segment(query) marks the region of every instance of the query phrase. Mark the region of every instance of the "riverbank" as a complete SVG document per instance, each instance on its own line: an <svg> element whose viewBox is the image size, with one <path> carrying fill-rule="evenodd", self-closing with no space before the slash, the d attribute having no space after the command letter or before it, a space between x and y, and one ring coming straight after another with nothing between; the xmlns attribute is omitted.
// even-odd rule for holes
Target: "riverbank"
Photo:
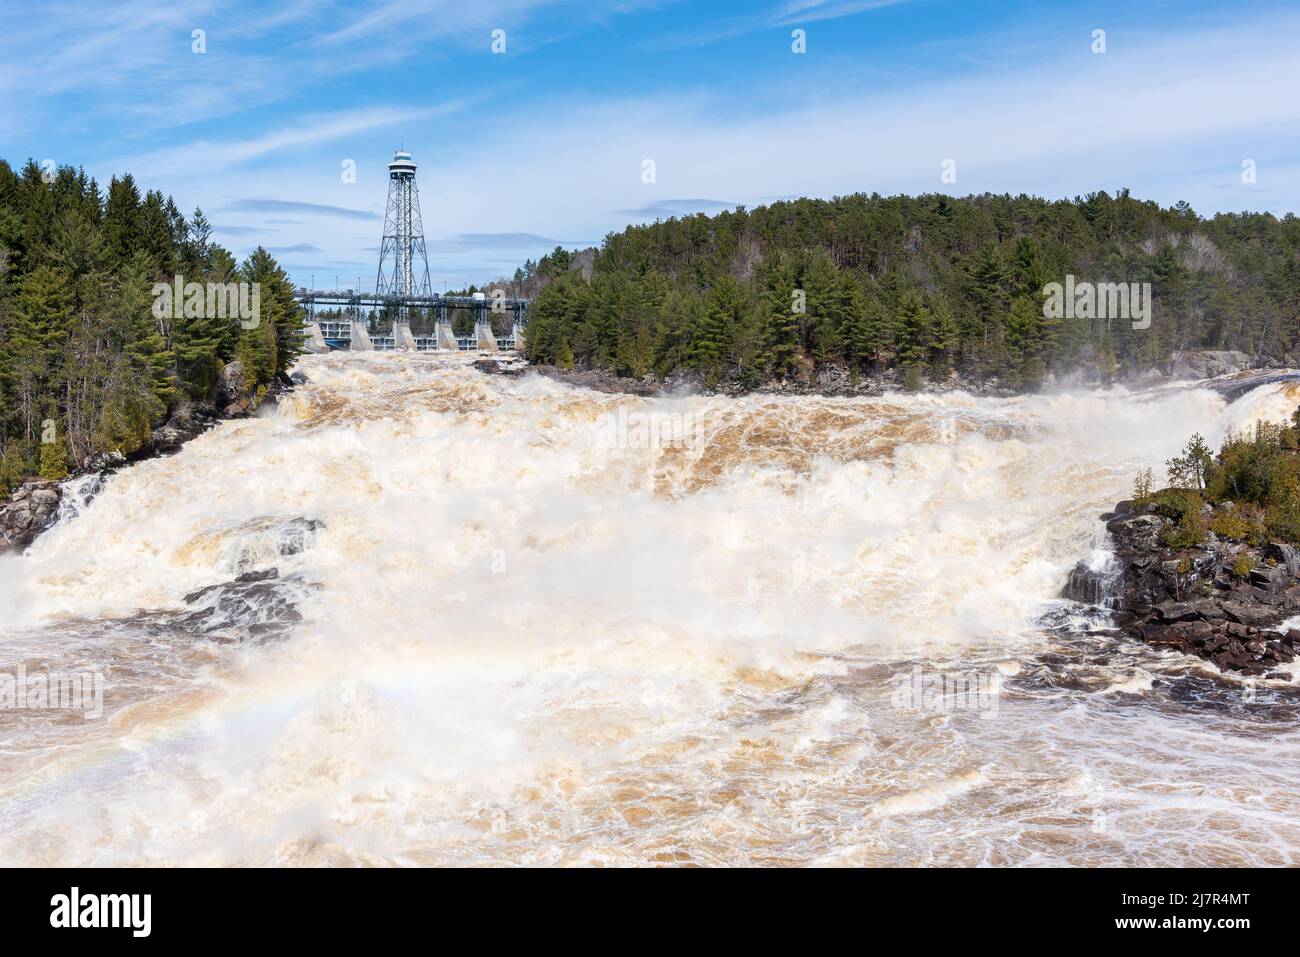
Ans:
<svg viewBox="0 0 1300 957"><path fill-rule="evenodd" d="M243 378L236 362L227 366L223 373L221 390L214 404L197 403L182 406L163 424L152 430L149 441L130 456L113 451L99 453L71 472L66 479L55 481L30 476L10 493L7 501L0 505L0 556L22 553L43 533L57 523L64 506L65 489L77 480L92 475L105 477L128 465L177 452L188 442L224 421L243 418L253 414L268 399L273 399L292 390L295 383L287 377L278 380L260 396L236 386ZM77 507L84 506L100 487L96 484L86 490Z"/></svg>
<svg viewBox="0 0 1300 957"><path fill-rule="evenodd" d="M1175 381L1198 381L1230 376L1262 376L1287 367L1269 359L1253 358L1244 353L1228 351L1199 351L1172 356L1159 366L1124 375L1109 383L1078 369L1058 376L1049 373L1034 390L1009 387L995 378L978 379L953 371L945 379L923 379L918 388L911 387L902 371L892 368L879 373L861 374L831 362L808 370L801 374L761 383L728 380L710 381L705 375L680 369L661 379L653 374L637 378L597 369L564 369L548 364L528 364L527 368L556 381L601 392L645 396L688 393L693 394L736 396L752 394L822 397L869 397L902 392L936 393L961 392L971 395L1004 398L1031 391L1048 392L1069 389L1105 388L1115 384L1139 388ZM508 370L484 368L487 373Z"/></svg>

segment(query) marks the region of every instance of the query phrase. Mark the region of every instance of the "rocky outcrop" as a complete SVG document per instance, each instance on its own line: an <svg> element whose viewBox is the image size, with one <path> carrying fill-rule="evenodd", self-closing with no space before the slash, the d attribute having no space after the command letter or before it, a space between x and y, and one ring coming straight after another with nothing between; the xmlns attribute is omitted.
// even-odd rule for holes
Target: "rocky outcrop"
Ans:
<svg viewBox="0 0 1300 957"><path fill-rule="evenodd" d="M183 404L166 423L152 430L149 442L128 456L116 451L101 452L87 460L75 474L82 476L94 474L104 476L129 463L176 452L187 442L226 419L243 417L254 411L262 400L291 392L296 385L306 381L305 376L281 376L271 382L268 388L254 395L249 392L239 362L231 362L223 371L216 407L203 404ZM29 479L13 492L8 502L0 504L0 554L21 552L54 523L64 493L59 483ZM86 503L72 503L80 507Z"/></svg>
<svg viewBox="0 0 1300 957"><path fill-rule="evenodd" d="M220 417L208 408L200 406L184 406L163 425L152 431L150 443L133 456L133 460L148 458L158 455L167 455L178 451L186 442L208 430L220 421Z"/></svg>
<svg viewBox="0 0 1300 957"><path fill-rule="evenodd" d="M183 601L193 609L178 618L179 623L217 641L258 641L285 636L302 618L294 601L292 588L303 584L297 577L283 578L276 568L245 572L231 581L208 586L186 595Z"/></svg>
<svg viewBox="0 0 1300 957"><path fill-rule="evenodd" d="M1176 379L1202 379L1237 373L1252 368L1255 364L1248 354L1237 351L1200 351L1175 354L1170 361L1169 376Z"/></svg>
<svg viewBox="0 0 1300 957"><path fill-rule="evenodd" d="M1300 549L1280 542L1257 547L1207 533L1205 543L1187 548L1168 547L1163 542L1174 521L1151 507L1135 507L1124 501L1102 517L1115 544L1114 563L1100 569L1081 563L1072 574L1062 596L1113 608L1118 626L1132 638L1209 660L1222 670L1263 677L1291 678L1278 667L1293 660L1300 651L1300 631L1281 627L1284 621L1300 614Z"/></svg>
<svg viewBox="0 0 1300 957"><path fill-rule="evenodd" d="M526 361L509 357L500 358L493 358L477 359L471 363L472 368L482 373L492 375L500 375L508 377L521 377L529 370Z"/></svg>
<svg viewBox="0 0 1300 957"><path fill-rule="evenodd" d="M600 370L564 370L550 365L536 365L532 368L541 375L574 386L587 388L604 393L649 396L658 394L664 389L664 385L650 375L642 379L618 376L611 372Z"/></svg>
<svg viewBox="0 0 1300 957"><path fill-rule="evenodd" d="M223 418L232 418L244 416L255 410L259 403L260 398L255 390L250 377L245 371L241 362L235 360L224 366L219 380L216 404Z"/></svg>
<svg viewBox="0 0 1300 957"><path fill-rule="evenodd" d="M0 554L7 550L21 551L56 520L62 492L58 483L46 481L32 480L22 484L12 494L8 502L0 506Z"/></svg>

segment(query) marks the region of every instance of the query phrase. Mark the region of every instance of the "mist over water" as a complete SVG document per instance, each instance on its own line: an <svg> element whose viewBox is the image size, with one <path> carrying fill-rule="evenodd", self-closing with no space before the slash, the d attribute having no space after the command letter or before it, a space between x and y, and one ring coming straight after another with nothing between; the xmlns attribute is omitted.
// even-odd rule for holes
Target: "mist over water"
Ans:
<svg viewBox="0 0 1300 957"><path fill-rule="evenodd" d="M1128 494L1139 466L1162 467L1195 430L1216 446L1227 429L1288 417L1300 394L1266 386L1233 403L1195 387L996 399L953 394L852 399L609 396L542 379L483 376L458 355L338 354L303 359L308 384L256 419L226 423L172 455L121 471L20 559L0 560L0 669L100 669L106 678L104 716L0 710L0 860L14 864L830 863L835 864L1292 864L1300 862L1300 742L1293 685L1262 683L1254 703L1201 662L1155 652L1106 634L1103 614L1055 598L1078 559L1106 556L1100 513ZM999 676L996 711L896 708L896 678L916 668ZM619 410L691 422L686 447L652 448L607 440Z"/></svg>

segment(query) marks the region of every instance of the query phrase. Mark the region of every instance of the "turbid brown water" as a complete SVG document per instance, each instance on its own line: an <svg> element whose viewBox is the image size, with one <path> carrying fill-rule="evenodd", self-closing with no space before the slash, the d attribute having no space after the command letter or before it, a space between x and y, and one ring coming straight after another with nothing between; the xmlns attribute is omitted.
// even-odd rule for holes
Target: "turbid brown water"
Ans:
<svg viewBox="0 0 1300 957"><path fill-rule="evenodd" d="M1284 419L1300 399L1292 383L1272 383L1230 403L1208 388L990 399L959 394L862 399L630 397L592 393L538 377L481 376L458 357L339 354L303 360L309 382L277 410L206 433L175 455L121 471L79 515L46 535L25 558L0 562L0 671L97 671L105 680L102 718L40 708L0 711L0 861L16 864L1292 864L1300 862L1300 744L1292 683L1243 688L1196 663L1117 642L1100 614L1054 598L1077 559L1105 559L1101 512L1126 495L1139 466L1161 466L1193 430L1211 441L1260 417ZM979 693L934 701L909 692L935 677L972 679ZM279 577L194 594L275 567Z"/></svg>

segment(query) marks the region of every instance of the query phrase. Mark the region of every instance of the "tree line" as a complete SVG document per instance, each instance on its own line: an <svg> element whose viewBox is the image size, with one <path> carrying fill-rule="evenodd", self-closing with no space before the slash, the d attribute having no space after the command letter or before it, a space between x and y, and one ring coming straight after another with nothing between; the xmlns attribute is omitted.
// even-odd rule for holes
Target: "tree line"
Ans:
<svg viewBox="0 0 1300 957"><path fill-rule="evenodd" d="M258 394L287 369L302 349L301 317L287 275L261 246L241 263L212 239L212 227L200 209L188 219L156 189L142 194L130 174L113 178L105 191L81 169L43 170L31 160L18 172L0 159L0 491L6 491L31 472L57 479L101 452L133 454L149 443L153 428L184 407L209 405L217 399L225 366L238 359L247 392ZM204 308L181 308L158 317L153 292L154 283L173 283L178 274L187 282L260 284L260 313L257 323L239 321Z"/></svg>
<svg viewBox="0 0 1300 957"><path fill-rule="evenodd" d="M530 311L527 350L532 361L639 376L691 370L710 382L752 387L784 378L807 378L829 363L858 376L892 371L914 389L960 376L1020 390L1037 389L1048 376L1078 370L1087 380L1104 382L1157 366L1178 351L1228 348L1279 360L1295 352L1300 331L1300 220L1260 212L1199 217L1185 202L1166 209L1122 191L1054 201L1024 195L916 196L851 195L827 200L807 199L659 221L608 235L599 249L577 253L558 248L518 276L541 285ZM1149 329L1112 317L1046 318L1045 287L1071 275L1086 282L1150 283L1153 305Z"/></svg>

